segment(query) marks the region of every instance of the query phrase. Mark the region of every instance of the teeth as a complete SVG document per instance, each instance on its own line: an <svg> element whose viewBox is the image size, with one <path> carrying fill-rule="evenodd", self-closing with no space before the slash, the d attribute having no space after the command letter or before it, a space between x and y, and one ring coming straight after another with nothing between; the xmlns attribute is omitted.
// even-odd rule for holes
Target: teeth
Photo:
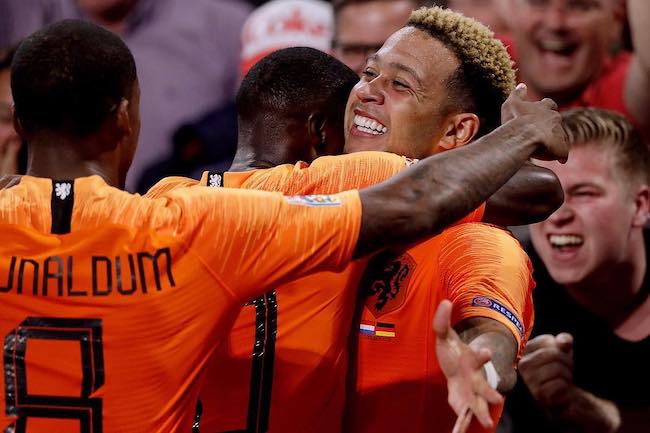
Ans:
<svg viewBox="0 0 650 433"><path fill-rule="evenodd" d="M374 135L378 135L381 133L377 131L372 129L357 125L357 129L363 132L369 133Z"/></svg>
<svg viewBox="0 0 650 433"><path fill-rule="evenodd" d="M387 128L375 120L359 115L355 115L354 119L354 123L360 131L366 132L375 135L379 135L387 132Z"/></svg>
<svg viewBox="0 0 650 433"><path fill-rule="evenodd" d="M545 39L540 41L540 44L543 49L550 51L557 51L557 52L569 49L574 45L569 42L557 39Z"/></svg>
<svg viewBox="0 0 650 433"><path fill-rule="evenodd" d="M583 239L581 236L573 235L549 235L549 241L553 247L576 246L583 245Z"/></svg>

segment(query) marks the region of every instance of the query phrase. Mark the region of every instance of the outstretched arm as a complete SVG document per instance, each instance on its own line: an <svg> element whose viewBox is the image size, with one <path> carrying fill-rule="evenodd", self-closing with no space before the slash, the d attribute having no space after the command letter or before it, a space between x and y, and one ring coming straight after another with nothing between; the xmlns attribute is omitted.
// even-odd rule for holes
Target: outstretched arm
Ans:
<svg viewBox="0 0 650 433"><path fill-rule="evenodd" d="M527 162L510 180L487 200L483 221L500 226L509 226L530 224L542 221L552 214L563 202L563 191L557 178L552 171Z"/></svg>
<svg viewBox="0 0 650 433"><path fill-rule="evenodd" d="M425 159L410 169L385 182L360 191L363 212L361 229L355 256L360 256L384 247L404 245L432 236L477 207L505 183L533 154L540 159L557 158L565 159L568 153L566 136L555 103L547 99L533 103L525 102L526 87L518 86L503 106L515 106L504 110L519 115L471 145L438 154Z"/></svg>
<svg viewBox="0 0 650 433"><path fill-rule="evenodd" d="M625 102L628 109L638 123L645 137L650 137L650 101L650 33L648 29L650 25L650 2L646 0L627 0L628 17L634 49L634 56L625 82Z"/></svg>
<svg viewBox="0 0 650 433"><path fill-rule="evenodd" d="M450 324L452 305L451 301L445 300L438 306L433 325L436 336L436 352L440 366L447 380L448 396L449 404L458 416L453 433L461 433L467 430L474 415L485 428L492 428L494 423L490 415L489 405L502 403L503 397L497 390L504 392L514 385L514 381L507 372L513 368L516 351L516 343L505 327L490 319L480 319L472 324L465 320L464 329L459 335ZM486 363L492 363L498 375L506 378L499 381L494 390L494 374L488 381ZM497 326L501 326L505 329L501 330Z"/></svg>

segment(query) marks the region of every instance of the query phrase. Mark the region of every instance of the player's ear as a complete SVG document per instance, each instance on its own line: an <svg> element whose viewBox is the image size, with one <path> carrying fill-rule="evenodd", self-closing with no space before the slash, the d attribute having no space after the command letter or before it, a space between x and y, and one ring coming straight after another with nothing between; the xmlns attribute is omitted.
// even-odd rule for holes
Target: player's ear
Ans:
<svg viewBox="0 0 650 433"><path fill-rule="evenodd" d="M113 151L124 142L127 141L131 133L131 126L129 108L129 101L126 99L121 99L119 103L112 107L108 115L104 121L99 131L96 142L102 146L102 151Z"/></svg>
<svg viewBox="0 0 650 433"><path fill-rule="evenodd" d="M122 99L115 110L115 117L116 125L120 132L127 134L131 132L131 116L129 110L129 101L126 99Z"/></svg>
<svg viewBox="0 0 650 433"><path fill-rule="evenodd" d="M19 136L22 140L26 140L25 133L24 129L17 115L16 114L15 107L12 103L11 109L11 113L13 122L13 126L15 130Z"/></svg>
<svg viewBox="0 0 650 433"><path fill-rule="evenodd" d="M632 224L633 224L633 227L644 227L647 221L650 210L650 190L648 185L642 184L637 191L635 197L635 211Z"/></svg>
<svg viewBox="0 0 650 433"><path fill-rule="evenodd" d="M325 126L326 122L325 116L319 112L309 114L308 121L308 136L310 145L315 149L317 154L321 154L327 142L327 135Z"/></svg>
<svg viewBox="0 0 650 433"><path fill-rule="evenodd" d="M437 145L442 149L447 150L466 145L476 136L480 127L480 121L477 115L473 113L459 113L446 117L444 125L444 134Z"/></svg>

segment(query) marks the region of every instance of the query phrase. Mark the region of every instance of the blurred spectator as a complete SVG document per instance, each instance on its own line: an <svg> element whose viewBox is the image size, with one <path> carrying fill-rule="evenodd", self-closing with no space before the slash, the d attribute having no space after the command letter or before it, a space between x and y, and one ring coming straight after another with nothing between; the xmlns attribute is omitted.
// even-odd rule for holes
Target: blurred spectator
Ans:
<svg viewBox="0 0 650 433"><path fill-rule="evenodd" d="M535 316L534 338L530 340L519 364L520 379L516 390L505 400L512 433L564 432L614 433L647 433L650 425L650 277L649 262L650 232L642 227L648 215L650 196L649 188L650 157L648 148L629 122L622 115L599 109L578 109L563 113L572 148L566 165L555 163L540 163L556 173L565 191L565 202L547 221L531 226L532 248L528 248L534 267L537 286L534 292Z"/></svg>
<svg viewBox="0 0 650 433"><path fill-rule="evenodd" d="M12 109L13 101L10 86L10 68L15 48L15 47L0 51L0 175L19 173L19 154L21 147L21 141L13 126Z"/></svg>
<svg viewBox="0 0 650 433"><path fill-rule="evenodd" d="M238 79L239 53L239 37L243 23L249 11L249 5L243 2L224 0L1 0L0 5L0 46L9 44L45 25L66 18L83 18L92 20L120 34L134 54L140 79L142 126L137 153L127 179L127 188L133 189L144 168L156 160L172 153L171 138L173 131L186 121L196 117L212 107L224 105L233 100Z"/></svg>
<svg viewBox="0 0 650 433"><path fill-rule="evenodd" d="M336 57L360 75L368 56L379 50L387 38L405 24L413 10L423 6L440 6L449 7L486 24L494 31L498 33L505 33L508 28L505 18L509 4L507 0L333 0L335 19L335 33L332 41L333 53Z"/></svg>
<svg viewBox="0 0 650 433"><path fill-rule="evenodd" d="M222 171L227 171L235 154L238 130L235 103L233 102L209 112L193 122L182 126L173 134L173 151L171 156L163 159L146 169L138 182L136 191L143 194L161 179L161 173L172 176L181 176L199 178L203 170Z"/></svg>
<svg viewBox="0 0 650 433"><path fill-rule="evenodd" d="M242 31L242 47L240 65L240 71L242 78L257 61L274 51L283 48L299 46L305 46L329 52L333 31L333 14L331 4L320 0L273 0L254 10L245 21ZM200 178L202 170L225 171L229 168L235 153L237 138L237 121L234 103L223 106L218 106L196 120L182 126L174 133L174 152L172 156L161 161L147 170L138 185L138 192L144 192L160 179L159 172Z"/></svg>
<svg viewBox="0 0 650 433"><path fill-rule="evenodd" d="M241 77L245 75L252 66L263 57L278 49L300 46L310 47L329 53L333 32L333 13L331 4L320 0L273 0L254 10L245 22L242 32Z"/></svg>
<svg viewBox="0 0 650 433"><path fill-rule="evenodd" d="M612 53L612 48L620 45L625 15L625 4L620 0L511 0L511 17L510 23L521 80L528 84L530 98L552 97L562 109L580 106L594 106L614 110L624 114L638 126L646 137L650 136L650 44L650 0L627 0L627 7L634 52Z"/></svg>
<svg viewBox="0 0 650 433"><path fill-rule="evenodd" d="M333 54L340 60L360 75L368 57L379 50L389 36L405 25L412 11L425 4L423 0L334 0L335 33L332 42ZM441 4L434 1L426 4Z"/></svg>

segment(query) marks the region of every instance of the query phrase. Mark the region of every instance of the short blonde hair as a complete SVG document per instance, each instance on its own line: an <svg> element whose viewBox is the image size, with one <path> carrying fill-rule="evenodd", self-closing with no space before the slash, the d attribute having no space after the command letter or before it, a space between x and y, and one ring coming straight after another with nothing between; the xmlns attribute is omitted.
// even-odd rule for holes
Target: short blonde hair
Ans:
<svg viewBox="0 0 650 433"><path fill-rule="evenodd" d="M461 65L447 87L451 92L464 93L464 100L473 100L473 110L481 119L481 129L487 128L482 133L488 132L500 125L500 107L515 86L515 72L512 61L503 43L494 37L494 33L487 27L475 20L453 11L439 7L424 7L412 12L407 25L426 32L434 38L439 40L458 57Z"/></svg>
<svg viewBox="0 0 650 433"><path fill-rule="evenodd" d="M596 108L577 108L564 112L562 115L571 148L591 146L605 151L610 150L614 158L615 166L626 179L634 183L649 184L650 176L650 150L633 124L621 114L612 111Z"/></svg>

